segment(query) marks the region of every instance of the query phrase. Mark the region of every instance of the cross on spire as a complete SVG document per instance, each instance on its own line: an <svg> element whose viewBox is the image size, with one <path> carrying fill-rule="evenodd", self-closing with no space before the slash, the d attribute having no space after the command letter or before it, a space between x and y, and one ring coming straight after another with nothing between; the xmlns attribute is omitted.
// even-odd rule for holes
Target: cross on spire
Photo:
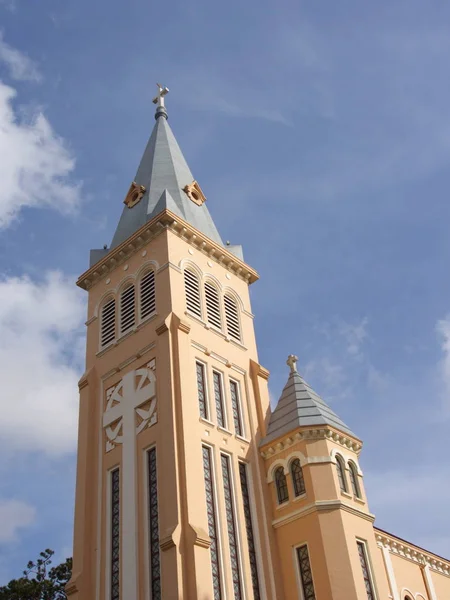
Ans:
<svg viewBox="0 0 450 600"><path fill-rule="evenodd" d="M297 368L296 366L298 359L299 358L295 355L291 354L292 355L289 355L287 360L286 363L290 368L291 369L291 373L293 373L297 372Z"/></svg>
<svg viewBox="0 0 450 600"><path fill-rule="evenodd" d="M164 87L159 83L157 83L158 89L158 93L153 100L153 103L158 105L158 109L160 107L164 108L165 107L164 103L164 99L165 95L169 92L168 88L164 86Z"/></svg>

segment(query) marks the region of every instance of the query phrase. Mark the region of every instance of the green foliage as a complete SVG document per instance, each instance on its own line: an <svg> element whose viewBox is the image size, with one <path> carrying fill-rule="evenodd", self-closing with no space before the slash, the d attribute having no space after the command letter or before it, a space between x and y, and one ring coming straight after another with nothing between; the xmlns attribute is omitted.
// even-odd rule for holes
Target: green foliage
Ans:
<svg viewBox="0 0 450 600"><path fill-rule="evenodd" d="M50 567L51 563L51 559L54 553L51 549L47 549L42 552L36 562L30 561L21 578L12 580L7 585L0 588L0 600L66 600L65 586L71 577L72 565L72 559L68 558L64 563L54 567Z"/></svg>

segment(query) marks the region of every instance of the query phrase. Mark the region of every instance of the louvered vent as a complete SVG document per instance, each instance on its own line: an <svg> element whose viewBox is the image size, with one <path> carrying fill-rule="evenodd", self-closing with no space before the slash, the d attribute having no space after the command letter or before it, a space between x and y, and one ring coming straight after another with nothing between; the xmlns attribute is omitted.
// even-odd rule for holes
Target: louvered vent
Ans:
<svg viewBox="0 0 450 600"><path fill-rule="evenodd" d="M185 286L186 302L186 306L188 311L201 318L202 317L201 302L199 281L197 276L192 272L188 270L185 270L184 275Z"/></svg>
<svg viewBox="0 0 450 600"><path fill-rule="evenodd" d="M156 308L155 285L155 276L154 271L150 271L142 277L140 284L140 318L144 319L150 315L155 312Z"/></svg>
<svg viewBox="0 0 450 600"><path fill-rule="evenodd" d="M237 341L241 341L241 336L238 309L236 302L231 296L225 295L224 298L224 303L226 322L227 332L230 337Z"/></svg>
<svg viewBox="0 0 450 600"><path fill-rule="evenodd" d="M220 329L221 329L221 316L220 309L219 294L217 288L206 281L205 286L205 295L207 315L208 324L209 323Z"/></svg>
<svg viewBox="0 0 450 600"><path fill-rule="evenodd" d="M106 302L103 307L101 314L101 346L104 347L114 340L115 336L115 299L113 298Z"/></svg>
<svg viewBox="0 0 450 600"><path fill-rule="evenodd" d="M135 323L135 288L133 284L127 287L121 294L120 319L121 325L121 334L127 331L133 327Z"/></svg>

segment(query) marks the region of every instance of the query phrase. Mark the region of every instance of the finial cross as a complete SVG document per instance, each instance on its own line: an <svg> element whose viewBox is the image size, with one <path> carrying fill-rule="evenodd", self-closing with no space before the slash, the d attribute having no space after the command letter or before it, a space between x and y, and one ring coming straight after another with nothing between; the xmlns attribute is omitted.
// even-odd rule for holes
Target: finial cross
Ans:
<svg viewBox="0 0 450 600"><path fill-rule="evenodd" d="M298 359L299 358L295 355L291 354L292 355L289 355L287 360L286 363L290 368L291 369L291 373L297 372L297 368L296 366Z"/></svg>
<svg viewBox="0 0 450 600"><path fill-rule="evenodd" d="M164 88L161 84L157 83L158 89L158 93L153 100L153 104L158 104L158 107L164 107L164 99L165 95L169 92L168 88L164 86Z"/></svg>

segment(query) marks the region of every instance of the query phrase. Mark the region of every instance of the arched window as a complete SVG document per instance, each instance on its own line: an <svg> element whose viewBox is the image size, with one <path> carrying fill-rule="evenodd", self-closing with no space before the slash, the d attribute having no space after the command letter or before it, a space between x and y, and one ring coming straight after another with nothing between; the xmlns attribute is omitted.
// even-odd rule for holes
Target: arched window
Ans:
<svg viewBox="0 0 450 600"><path fill-rule="evenodd" d="M410 596L408 595L407 594L404 598L404 600L412 600Z"/></svg>
<svg viewBox="0 0 450 600"><path fill-rule="evenodd" d="M205 295L207 318L207 322L221 330L221 320L221 314L219 296L219 292L217 288L213 284L209 282L205 282L204 288L205 290Z"/></svg>
<svg viewBox="0 0 450 600"><path fill-rule="evenodd" d="M289 500L288 488L287 485L286 477L284 473L284 468L281 466L275 470L274 477L275 482L277 491L278 503L280 504L285 502Z"/></svg>
<svg viewBox="0 0 450 600"><path fill-rule="evenodd" d="M156 308L155 283L155 272L152 270L144 274L140 281L140 319L142 320L151 315L155 312Z"/></svg>
<svg viewBox="0 0 450 600"><path fill-rule="evenodd" d="M135 326L135 286L131 283L126 286L123 290L120 297L120 333L122 334L128 331Z"/></svg>
<svg viewBox="0 0 450 600"><path fill-rule="evenodd" d="M224 295L224 304L226 323L227 332L230 337L237 341L241 342L241 335L240 328L238 307L236 302L234 298L228 295Z"/></svg>
<svg viewBox="0 0 450 600"><path fill-rule="evenodd" d="M356 467L354 463L350 462L348 463L349 469L349 475L353 493L355 497L360 498L361 498L361 494L358 479L358 475Z"/></svg>
<svg viewBox="0 0 450 600"><path fill-rule="evenodd" d="M200 318L202 317L201 299L200 290L199 278L193 271L186 269L184 272L185 294L186 296L186 307L189 312L195 315Z"/></svg>
<svg viewBox="0 0 450 600"><path fill-rule="evenodd" d="M301 495L306 492L304 479L303 475L303 471L299 459L294 459L291 463L290 469L294 488L294 492L296 497Z"/></svg>
<svg viewBox="0 0 450 600"><path fill-rule="evenodd" d="M336 468L340 486L341 491L346 492L348 492L348 487L345 472L345 467L344 462L341 456L337 455L336 456Z"/></svg>
<svg viewBox="0 0 450 600"><path fill-rule="evenodd" d="M100 342L102 348L106 346L112 342L115 338L116 331L115 322L115 307L116 305L115 298L109 298L103 305L101 311L101 325Z"/></svg>

